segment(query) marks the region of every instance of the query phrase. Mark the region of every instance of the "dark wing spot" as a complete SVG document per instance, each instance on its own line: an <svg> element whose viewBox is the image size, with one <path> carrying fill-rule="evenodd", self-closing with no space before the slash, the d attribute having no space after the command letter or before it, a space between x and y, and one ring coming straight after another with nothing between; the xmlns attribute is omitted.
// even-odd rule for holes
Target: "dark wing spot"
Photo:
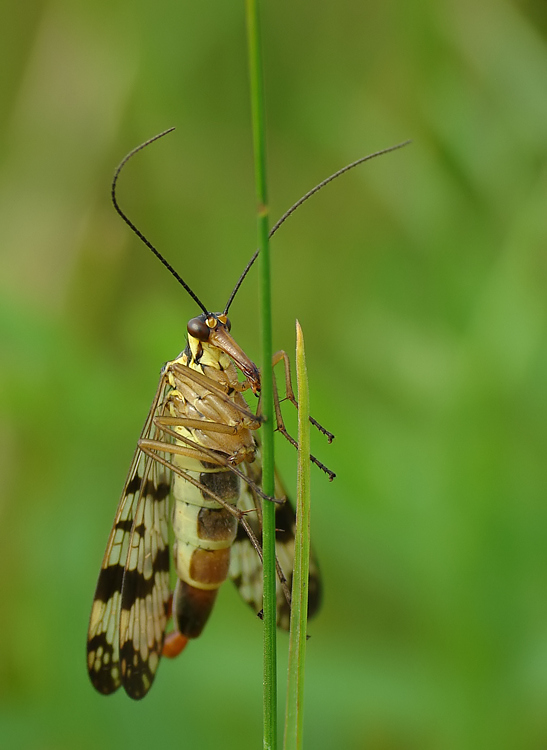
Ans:
<svg viewBox="0 0 547 750"><path fill-rule="evenodd" d="M167 483L163 482L156 484L152 479L148 479L145 484L143 491L143 495L152 498L156 501L160 501L165 499L170 493L171 489L171 485Z"/></svg>
<svg viewBox="0 0 547 750"><path fill-rule="evenodd" d="M137 570L126 570L123 579L122 600L121 607L125 610L130 610L138 599L143 599L150 595L156 584L155 573L160 572L168 572L170 568L170 552L168 547L160 551L159 549L153 565L154 574L150 578L146 578Z"/></svg>
<svg viewBox="0 0 547 750"><path fill-rule="evenodd" d="M143 660L139 652L135 650L130 639L124 645L120 653L120 660L123 677L123 683L128 696L135 700L139 700L143 698L151 687L156 673L151 670L148 660Z"/></svg>
<svg viewBox="0 0 547 750"><path fill-rule="evenodd" d="M106 603L115 593L121 591L124 571L123 565L112 565L101 570L98 581L94 599L99 600Z"/></svg>
<svg viewBox="0 0 547 750"><path fill-rule="evenodd" d="M121 686L121 680L119 672L119 665L113 662L113 646L107 642L105 633L99 633L88 641L88 656L91 661L89 665L89 674L91 682L97 691L105 695L115 692ZM100 652L101 656L97 656Z"/></svg>
<svg viewBox="0 0 547 750"><path fill-rule="evenodd" d="M282 505L276 506L276 513L275 517L276 529L276 539L277 543L286 544L292 543L294 540L295 527L296 521L295 512L290 503L287 501Z"/></svg>
<svg viewBox="0 0 547 750"><path fill-rule="evenodd" d="M136 494L140 490L142 479L137 473L130 481L127 486L126 494Z"/></svg>

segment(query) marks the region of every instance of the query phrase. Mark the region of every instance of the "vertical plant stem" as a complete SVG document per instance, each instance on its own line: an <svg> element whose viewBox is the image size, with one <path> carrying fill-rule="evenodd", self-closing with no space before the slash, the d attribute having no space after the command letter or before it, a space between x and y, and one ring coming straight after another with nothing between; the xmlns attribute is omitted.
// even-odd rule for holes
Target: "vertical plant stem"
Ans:
<svg viewBox="0 0 547 750"><path fill-rule="evenodd" d="M273 496L275 491L274 470L274 446L272 355L271 293L270 278L268 209L266 169L264 109L261 45L258 12L258 0L247 0L246 5L253 138L256 188L258 207L258 235L260 279L262 357L261 380L261 402L264 421L262 433L263 489L268 496ZM263 578L264 584L263 605L264 637L264 711L263 738L264 748L275 750L277 743L277 679L276 656L276 580L275 557L275 508L273 502L263 501Z"/></svg>
<svg viewBox="0 0 547 750"><path fill-rule="evenodd" d="M310 542L310 459L309 391L302 330L297 320L296 327L296 364L298 395L298 465L295 549L290 632L287 698L284 743L284 750L301 750L303 746L303 711L305 656L307 631L308 593Z"/></svg>

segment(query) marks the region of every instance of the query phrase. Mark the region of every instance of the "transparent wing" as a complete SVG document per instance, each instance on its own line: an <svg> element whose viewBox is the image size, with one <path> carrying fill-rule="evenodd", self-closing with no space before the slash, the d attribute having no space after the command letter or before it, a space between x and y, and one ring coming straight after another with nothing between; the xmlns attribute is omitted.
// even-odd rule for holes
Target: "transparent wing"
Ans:
<svg viewBox="0 0 547 750"><path fill-rule="evenodd" d="M169 586L168 506L171 487L170 472L137 448L130 469L118 508L104 557L92 608L88 636L88 669L91 681L96 689L103 694L112 693L122 685L131 697L140 698L147 692L153 680L160 658L167 618L170 593ZM140 438L158 438L153 418L161 413L168 386L163 375Z"/></svg>
<svg viewBox="0 0 547 750"><path fill-rule="evenodd" d="M257 614L262 610L263 602L262 564L244 529L239 525L236 539L232 547L229 574L242 597ZM287 581L288 589L292 589L296 519L294 510L288 499L284 504L276 506L276 556ZM314 616L321 602L321 581L318 567L312 550L310 561L308 604L308 617ZM276 588L277 610L277 626L288 631L290 623L290 608L278 579ZM242 511L259 508L259 500L248 486L243 486L238 506ZM246 517L261 544L262 542L262 529L260 508L256 513L249 513ZM254 464L248 466L248 472L258 485L261 481L261 472L258 459ZM280 480L276 473L275 497L287 496Z"/></svg>

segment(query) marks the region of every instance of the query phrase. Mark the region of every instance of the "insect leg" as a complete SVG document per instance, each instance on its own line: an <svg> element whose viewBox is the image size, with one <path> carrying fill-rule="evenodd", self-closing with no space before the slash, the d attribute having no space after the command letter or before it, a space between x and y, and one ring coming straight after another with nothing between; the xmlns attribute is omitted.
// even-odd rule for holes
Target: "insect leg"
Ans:
<svg viewBox="0 0 547 750"><path fill-rule="evenodd" d="M139 446L144 453L165 466L187 481L206 493L236 518L243 528L261 561L263 561L262 548L258 539L245 517L247 514L257 511L260 503L255 502L255 507L247 510L240 510L223 499L179 467L160 456L156 451L160 451L164 453L176 453L180 455L185 455L195 458L197 451L193 449L186 449L182 446L177 446L159 441L145 440L139 442ZM276 567L278 578L289 606L291 601L291 595L287 585L287 580L276 557ZM254 497L258 486L241 472L238 473L247 480ZM260 491L260 495L269 500L271 499ZM175 433L177 440L181 437ZM232 472L235 467L229 467ZM181 652L185 644L180 647ZM171 450L176 448L181 450ZM274 501L279 504L279 500Z"/></svg>
<svg viewBox="0 0 547 750"><path fill-rule="evenodd" d="M168 445L160 441L144 440L139 443L140 449L147 455L171 470L184 479L202 491L206 492L209 496L232 514L244 528L252 544L262 561L262 549L255 534L247 522L245 517L249 511L244 511L240 510L220 497L189 474L157 453L157 451L165 453L177 453L180 455L189 455L182 452L185 449L181 446ZM173 448L180 448L180 451L172 451Z"/></svg>
<svg viewBox="0 0 547 750"><path fill-rule="evenodd" d="M274 406L278 431L297 449L298 445L297 441L290 435L286 429L282 415L279 396L275 374L273 376L273 384ZM286 398L298 408L298 404L294 396L290 376L290 367L288 357L285 352L278 352L274 357L274 365L283 358L285 362L286 390ZM310 454L310 460L320 469L325 472L331 481L335 478L336 474L329 469L312 454ZM319 428L325 435L330 436L329 441L330 443L334 436L323 428L314 420L310 416L310 422ZM279 354L279 359L275 360Z"/></svg>
<svg viewBox="0 0 547 750"><path fill-rule="evenodd" d="M170 368L180 379L191 382L191 384L198 385L204 388L205 392L216 396L229 405L230 409L236 410L256 426L249 428L257 429L263 420L261 416L255 414L247 407L239 404L229 397L228 389L231 387L226 381L216 381L188 367L182 365L176 362L170 363ZM249 388L248 384L243 383L233 390L240 392Z"/></svg>
<svg viewBox="0 0 547 750"><path fill-rule="evenodd" d="M294 394L292 383L290 365L290 360L286 352L281 350L273 354L272 367L275 367L282 359L284 362L286 397L297 409L298 407L298 403ZM335 436L312 417L310 415L309 420L320 432L326 436L329 443L331 443Z"/></svg>
<svg viewBox="0 0 547 750"><path fill-rule="evenodd" d="M208 431L232 435L237 434L237 427L221 423L207 422L202 419L194 419L183 417L162 416L155 419L155 424L162 430L170 425L175 426L180 426L190 429L204 430L204 424L208 428L204 431Z"/></svg>
<svg viewBox="0 0 547 750"><path fill-rule="evenodd" d="M259 496L266 500L279 504L284 503L286 498L276 498L266 495L257 484L234 464L229 461L222 453L209 449L169 428L167 424L185 426L186 417L171 417L165 418L161 417L156 419L155 423L163 433L187 445L192 452L186 452L180 445L165 443L161 443L165 452L187 456L201 460L206 460L219 465L228 468L241 479L247 483ZM226 426L200 420L200 429L206 431L203 426L216 425L223 428ZM159 449L159 445L154 445L153 448ZM156 443L160 441L145 441L148 443L152 442ZM170 420L166 424L164 420Z"/></svg>
<svg viewBox="0 0 547 750"><path fill-rule="evenodd" d="M256 516L249 517L250 523L260 539L262 527L262 505L259 497L249 487L241 493L238 505L238 509L250 512L256 512ZM287 578L284 573L284 569L280 562L278 555L276 554L275 562L277 576L282 593L289 611L291 604L291 594ZM280 518L286 519L287 515L293 519L294 513L288 500L285 504L276 506L276 527ZM261 482L261 463L260 459L246 466L256 484ZM235 547L241 551L234 554L242 556L244 548L238 535ZM283 489L276 474L276 492ZM244 599L253 606L253 602L239 590ZM247 582L249 586L250 572L248 566L246 570ZM286 565L288 573L292 570L292 561ZM277 544L281 530L276 528ZM292 521L289 525L281 521L282 526L292 527ZM238 572L233 579L243 574L240 568ZM254 599L254 605L258 605L258 601ZM254 606L256 612L260 606ZM291 527L290 534L294 538Z"/></svg>
<svg viewBox="0 0 547 750"><path fill-rule="evenodd" d="M292 597L291 592L287 583L287 579L276 553L275 560L275 568L278 580L281 585L285 598L290 610ZM261 527L262 527L262 507L257 497L254 493L251 493L253 498L254 508ZM288 508L287 504L275 510L277 514L280 509L282 513L284 508ZM260 620L262 618L259 613Z"/></svg>

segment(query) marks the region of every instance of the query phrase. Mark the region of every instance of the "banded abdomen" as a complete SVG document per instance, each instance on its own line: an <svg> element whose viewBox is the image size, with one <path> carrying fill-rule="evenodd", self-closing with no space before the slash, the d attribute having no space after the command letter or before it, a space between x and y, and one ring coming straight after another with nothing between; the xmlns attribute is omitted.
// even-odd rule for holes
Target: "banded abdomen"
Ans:
<svg viewBox="0 0 547 750"><path fill-rule="evenodd" d="M177 578L173 601L173 614L178 631L187 638L195 638L202 632L213 606L220 586L228 577L231 547L237 535L238 522L234 514L211 498L206 489L236 508L240 495L242 481L229 467L254 461L257 446L252 433L261 423L252 414L241 394L236 370L230 359L224 355L208 365L195 363L193 356L187 351L176 362L179 366L171 370L169 380L172 386L165 409L172 417L203 423L203 430L193 426L176 426L174 431L192 442L193 447L176 440L188 455L174 455L173 462L194 481L195 485L176 473L173 478L173 528L175 539L173 554ZM215 394L209 387L188 380L188 368L201 373L224 390L222 396ZM200 454L200 446L206 450Z"/></svg>

